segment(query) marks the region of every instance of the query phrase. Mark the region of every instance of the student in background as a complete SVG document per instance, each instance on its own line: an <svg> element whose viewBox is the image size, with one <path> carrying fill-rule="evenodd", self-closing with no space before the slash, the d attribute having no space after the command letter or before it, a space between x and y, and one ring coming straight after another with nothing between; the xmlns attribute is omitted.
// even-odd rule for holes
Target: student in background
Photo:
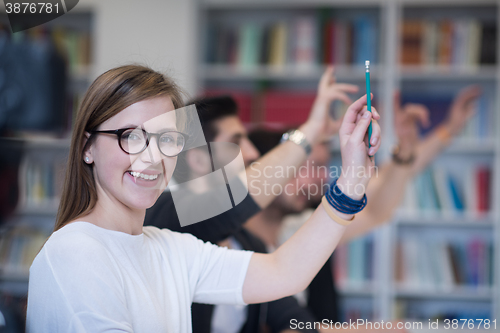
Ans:
<svg viewBox="0 0 500 333"><path fill-rule="evenodd" d="M393 152L392 159L381 166L367 190L368 203L363 213L358 214L358 223L348 228L341 240L342 244L370 231L388 221L404 196L406 185L432 162L462 129L473 114L473 104L481 93L477 87L468 87L460 92L453 101L446 120L425 137L420 139L418 124L429 127L429 114L424 105L408 104L400 107L399 94L395 94L395 130L398 140L398 149ZM328 143L316 145L308 159L302 167L307 168L306 176L293 179L284 187L289 190L278 197L265 209L250 219L243 227L263 241L269 251L275 250L284 239L283 234L290 235L299 228L311 213L307 208L317 204L324 192L306 193L296 190L301 187L305 188L320 189L328 180L330 155ZM338 320L337 294L333 287L333 275L331 271L331 263L327 262L308 288L308 298L301 294L303 304L308 306L318 321L324 319ZM260 130L250 133L249 137L263 155L279 143L280 133ZM283 223L285 219L287 231L283 232Z"/></svg>
<svg viewBox="0 0 500 333"><path fill-rule="evenodd" d="M258 179L257 175L263 175L266 168L299 167L306 159L301 147L294 145L282 145L264 155L250 168L250 164L259 157L259 153L248 139L246 131L237 114L237 105L231 97L218 96L220 97L200 98L187 104L195 104L207 142L231 142L239 145L247 170L247 180L257 180L256 184L262 184L265 180L269 186L283 186L289 178ZM268 205L274 199L275 195L258 190L254 186L249 188L249 194L239 205L228 211L207 220L181 228L170 191L161 195L156 204L147 211L145 224L182 232L188 232L205 241L222 244L226 246L259 252L266 252L264 244L257 239L240 231L243 224L252 216ZM230 315L224 316L223 306L217 306L194 303L192 308L193 332L198 333L215 331L222 328L237 333L242 326L242 332L255 332L266 326L273 332L279 332L290 327L290 318L311 322L312 316L299 306L294 298L289 297L274 302L250 305L246 307L233 308ZM356 86L348 84L339 84L335 81L333 67L326 70L319 83L316 101L312 107L308 122L298 129L307 127L321 119L326 119L316 135L328 136L338 132L341 122L328 118L329 105L336 99L348 104L351 100L346 94L358 91ZM191 150L179 158L177 168L185 172L173 174L179 176L181 183L187 179L196 179L212 171L198 161L204 157L204 152ZM228 242L228 237L233 236L232 241Z"/></svg>
<svg viewBox="0 0 500 333"><path fill-rule="evenodd" d="M259 153L248 139L246 130L238 117L238 110L235 102L230 96L219 96L217 97L200 98L187 103L196 105L206 142L231 142L237 144L240 148L246 168L247 179L251 179L262 185L265 179L269 186L282 186L290 179L284 178L264 179L264 168L275 168L298 167L306 160L307 156L303 154L304 149L297 145L282 145L261 157ZM234 208L222 214L195 224L181 227L171 194L168 190L162 194L155 205L147 210L145 224L182 232L188 232L205 241L217 243L240 229L242 224L251 216L269 205L276 195L266 193L256 186L248 188L249 194L242 202ZM329 67L322 76L318 86L318 91L316 99L311 109L308 120L298 129L305 134L305 142L314 147L318 139L313 138L308 128L314 128L314 137L324 137L337 133L341 123L328 117L329 105L337 99L349 105L352 101L347 95L358 91L358 87L350 84L338 84L335 80L333 67ZM178 164L173 177L179 177L181 181L198 177L212 171L205 169L211 165L199 163L199 159L205 158L202 151L190 150L184 154L180 153ZM257 162L251 167L252 162Z"/></svg>

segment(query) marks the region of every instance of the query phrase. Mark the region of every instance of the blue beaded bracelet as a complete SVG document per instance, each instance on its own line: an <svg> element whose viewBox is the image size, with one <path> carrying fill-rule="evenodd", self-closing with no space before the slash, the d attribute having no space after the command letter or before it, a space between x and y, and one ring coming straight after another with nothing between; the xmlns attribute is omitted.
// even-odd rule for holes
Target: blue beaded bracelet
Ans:
<svg viewBox="0 0 500 333"><path fill-rule="evenodd" d="M335 178L331 184L325 196L329 204L333 207L338 211L345 214L355 214L361 211L366 206L367 202L367 198L365 193L361 200L356 200L352 199L347 196L338 188L337 183L338 178Z"/></svg>

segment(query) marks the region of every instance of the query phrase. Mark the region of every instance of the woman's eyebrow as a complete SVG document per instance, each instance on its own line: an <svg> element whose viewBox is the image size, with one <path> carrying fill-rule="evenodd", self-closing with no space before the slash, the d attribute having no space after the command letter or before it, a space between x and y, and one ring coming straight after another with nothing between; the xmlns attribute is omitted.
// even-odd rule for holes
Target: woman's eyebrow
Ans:
<svg viewBox="0 0 500 333"><path fill-rule="evenodd" d="M159 133L169 131L178 131L177 128L173 127L169 127L167 128L163 128L158 130L157 132Z"/></svg>
<svg viewBox="0 0 500 333"><path fill-rule="evenodd" d="M153 132L151 131L149 131L144 125L144 124L139 125L135 124L127 124L121 127L122 128L139 128L145 130L149 132ZM155 131L155 133L159 133L169 131L177 131L179 130L175 127L165 127Z"/></svg>
<svg viewBox="0 0 500 333"><path fill-rule="evenodd" d="M142 128L142 125L138 125L129 123L130 124L127 124L123 126L119 127L122 128Z"/></svg>

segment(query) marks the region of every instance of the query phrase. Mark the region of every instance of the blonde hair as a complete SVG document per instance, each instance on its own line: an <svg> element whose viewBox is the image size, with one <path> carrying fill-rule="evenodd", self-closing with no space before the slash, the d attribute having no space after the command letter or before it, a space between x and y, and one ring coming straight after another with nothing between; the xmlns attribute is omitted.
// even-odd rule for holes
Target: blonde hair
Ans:
<svg viewBox="0 0 500 333"><path fill-rule="evenodd" d="M140 101L155 97L166 96L170 97L176 110L183 106L182 94L178 86L168 77L147 67L138 65L128 65L112 69L99 76L91 85L85 95L78 112L73 131L64 184L54 230L55 231L61 228L69 222L92 211L97 201L97 194L95 181L93 175L92 166L84 162L84 152L86 147L92 139L86 140L85 133L96 129L101 124L129 106Z"/></svg>

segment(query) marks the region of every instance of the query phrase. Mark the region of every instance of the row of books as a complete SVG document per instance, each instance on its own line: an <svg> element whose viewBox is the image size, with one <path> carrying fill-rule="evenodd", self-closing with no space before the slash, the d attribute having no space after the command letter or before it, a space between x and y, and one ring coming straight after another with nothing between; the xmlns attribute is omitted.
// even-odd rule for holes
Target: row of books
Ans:
<svg viewBox="0 0 500 333"><path fill-rule="evenodd" d="M467 242L459 241L450 242L442 241L423 240L412 237L404 237L397 244L395 272L395 279L400 286L406 290L446 290L451 291L456 286L488 287L492 285L493 279L493 247L491 242L473 238Z"/></svg>
<svg viewBox="0 0 500 333"><path fill-rule="evenodd" d="M459 19L455 20L443 20L439 21L423 20L407 20L403 22L401 34L401 63L404 65L448 65L465 67L496 63L497 28L495 22L484 22L474 19Z"/></svg>
<svg viewBox="0 0 500 333"><path fill-rule="evenodd" d="M7 26L0 25L0 32L5 31L9 36L11 35L13 42L22 42L27 41L39 43L53 42L60 55L67 61L71 73L78 74L84 71L83 74L86 74L85 70L91 63L91 39L89 31L83 31L75 30L63 27L57 27L49 29L43 25L13 34L10 33Z"/></svg>
<svg viewBox="0 0 500 333"><path fill-rule="evenodd" d="M251 68L259 65L282 66L286 64L295 66L299 69L308 69L320 64L364 64L365 60L371 60L373 64L378 61L377 53L378 28L374 19L366 16L361 16L351 21L334 19L311 15L299 17L289 21L279 21L266 25L253 22L244 22L237 26L233 26L216 23L209 25L207 32L207 40L206 62L210 64L216 64L235 65L242 68Z"/></svg>
<svg viewBox="0 0 500 333"><path fill-rule="evenodd" d="M424 171L418 176L407 186L405 198L402 205L402 211L414 216L417 212L425 214L429 214L441 213L442 215L451 217L465 214L473 216L480 216L489 212L491 208L491 170L489 166L481 166L464 167L459 177L451 174L443 166L435 166Z"/></svg>
<svg viewBox="0 0 500 333"><path fill-rule="evenodd" d="M373 280L374 272L374 244L372 235L358 238L344 245L338 246L334 253L333 270L336 283L341 287L348 287L350 286L357 287L366 285Z"/></svg>
<svg viewBox="0 0 500 333"><path fill-rule="evenodd" d="M420 320L423 324L422 328L429 328L429 318L434 324L438 319L439 328L442 328L446 319L452 320L456 319L460 321L461 319L471 320L469 319L475 320L474 327L484 329L484 321L480 322L481 319L486 320L491 318L491 311L489 307L480 306L476 303L469 302L464 304L459 302L438 307L434 306L430 310L426 303L412 302L405 300L396 300L394 308L394 317L409 320ZM489 322L489 329L494 328L493 323ZM460 326L464 323L462 321L460 325ZM477 326L481 323L480 327Z"/></svg>
<svg viewBox="0 0 500 333"><path fill-rule="evenodd" d="M51 160L47 159L39 159L28 157L22 162L19 172L20 186L20 198L18 206L19 210L42 210L55 211L58 207L61 195L62 187L65 175L65 168L64 157L60 156Z"/></svg>
<svg viewBox="0 0 500 333"><path fill-rule="evenodd" d="M291 127L300 125L306 121L315 99L315 91L267 90L253 92L249 91L226 89L207 89L203 95L207 96L230 95L235 99L238 105L240 119L246 123L263 123L277 127ZM463 132L459 137L466 140L487 139L495 135L493 111L492 105L487 97L482 96L476 104L476 113L468 122ZM422 130L423 135L444 121L451 102L452 96L437 97L425 96L421 94L403 94L402 102L421 103L428 107L430 116L431 127ZM334 104L334 113L336 117L341 116L345 110L345 105ZM376 100L373 105L377 105Z"/></svg>
<svg viewBox="0 0 500 333"><path fill-rule="evenodd" d="M3 276L8 276L22 278L27 278L30 266L49 235L47 233L37 229L28 227L16 227L3 232L0 236L0 271Z"/></svg>

